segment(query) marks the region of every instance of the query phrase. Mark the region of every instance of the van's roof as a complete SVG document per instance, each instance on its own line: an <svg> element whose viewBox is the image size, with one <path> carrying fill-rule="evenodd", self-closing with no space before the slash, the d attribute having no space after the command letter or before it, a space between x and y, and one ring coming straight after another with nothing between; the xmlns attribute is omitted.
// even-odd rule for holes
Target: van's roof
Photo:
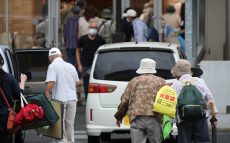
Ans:
<svg viewBox="0 0 230 143"><path fill-rule="evenodd" d="M129 48L138 47L136 48L141 47L139 48L143 47L156 48L173 49L171 50L176 51L178 46L179 45L169 43L157 42L138 42L140 43L132 42L121 42L123 43L119 43L107 44L100 47L99 48L98 50L100 51L101 50L118 49L121 48Z"/></svg>

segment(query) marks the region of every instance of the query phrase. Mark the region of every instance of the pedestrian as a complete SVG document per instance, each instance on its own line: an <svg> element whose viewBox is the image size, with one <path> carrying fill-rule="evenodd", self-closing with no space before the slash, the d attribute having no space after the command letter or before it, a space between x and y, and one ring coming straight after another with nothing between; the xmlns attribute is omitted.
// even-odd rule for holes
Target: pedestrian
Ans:
<svg viewBox="0 0 230 143"><path fill-rule="evenodd" d="M133 13L129 13L129 17L127 17L127 11L131 9L133 9L129 7L125 9L123 15L123 19L121 21L121 30L123 34L124 32L124 40L125 42L129 42L132 41L132 40L134 36L134 32L132 22L133 19L132 16L136 17L134 16L136 16L136 12L134 11L130 11Z"/></svg>
<svg viewBox="0 0 230 143"><path fill-rule="evenodd" d="M75 66L76 64L75 59L76 61L75 53L77 45L78 37L78 22L79 18L78 16L80 12L80 8L78 6L74 6L71 10L71 15L67 18L65 26L64 37L64 41L66 49L67 57L67 62L68 62Z"/></svg>
<svg viewBox="0 0 230 143"><path fill-rule="evenodd" d="M96 22L93 22L89 25L88 34L81 36L78 42L78 46L76 52L76 56L77 60L78 70L81 74L83 78L84 89L86 98L87 98L88 92L89 76L95 53L99 47L105 44L105 40L99 35L97 33L98 28Z"/></svg>
<svg viewBox="0 0 230 143"><path fill-rule="evenodd" d="M130 126L130 131L132 143L145 143L148 137L149 143L160 143L162 135L162 129L161 125L163 117L160 113L153 112L153 103L157 93L160 88L163 87L166 81L162 78L154 75L157 71L156 70L156 62L151 59L145 58L140 61L140 66L136 73L140 74L140 76L134 77L128 84L124 92L121 97L121 101L118 107L118 110L115 115L117 125L119 126L122 122L123 117L128 114L131 125Z"/></svg>
<svg viewBox="0 0 230 143"><path fill-rule="evenodd" d="M131 9L129 9L126 13L127 20L132 23L134 34L134 38L136 42L146 42L148 37L148 28L142 17L138 18L137 16L137 12L135 10Z"/></svg>
<svg viewBox="0 0 230 143"><path fill-rule="evenodd" d="M75 67L71 64L66 62L62 59L62 54L59 49L54 47L54 48L50 49L49 54L49 59L51 63L48 68L46 79L47 86L45 92L45 94L49 99L52 94L52 99L55 99L63 102L64 106L63 119L63 139L58 142L63 142L74 143L74 125L75 117L77 106L77 86L79 79L78 74Z"/></svg>
<svg viewBox="0 0 230 143"><path fill-rule="evenodd" d="M71 9L73 8L75 4L75 0L68 0L64 1L61 1L60 8L60 16L61 22L60 20L61 23L60 24L63 29L65 26L66 21L68 17L70 14Z"/></svg>
<svg viewBox="0 0 230 143"><path fill-rule="evenodd" d="M101 18L103 18L102 24L100 26L98 32L98 34L104 38L106 43L112 43L112 34L116 33L115 32L115 21L113 21L112 17L112 13L111 9L107 8L106 8L102 11Z"/></svg>
<svg viewBox="0 0 230 143"><path fill-rule="evenodd" d="M210 111L211 107L210 107L209 103L214 103L214 100L212 95L209 89L205 83L203 79L196 77L192 77L191 66L190 62L187 60L181 59L176 62L176 65L172 68L171 72L173 76L177 78L177 82L176 80L171 86L176 92L178 97L183 96L179 94L182 92L182 88L186 85L182 83L186 83L188 82L195 86L201 94L203 96L201 100L204 100L206 105L208 105L207 108L204 113L205 113L202 117L194 119L190 118L191 119L181 119L181 117L179 114L180 110L178 106L179 102L179 100L178 99L177 108L177 118L178 138L178 143L189 143L193 140L196 142L203 143L207 143L211 140L209 140L208 126L207 119L210 115ZM217 112L217 110L215 106L214 105L214 112L212 115L214 119Z"/></svg>
<svg viewBox="0 0 230 143"><path fill-rule="evenodd" d="M20 78L21 80L19 86L16 80L11 74L7 73L3 70L4 60L1 54L0 55L0 87L3 92L3 95L0 91L0 135L1 143L13 143L13 138L11 134L8 134L6 127L7 123L8 116L8 112L9 112L7 104L5 101L3 96L6 95L5 96L11 107L13 108L14 101L16 100L20 100L20 93L23 89L24 90L25 83L27 79L27 77L25 74L21 74Z"/></svg>
<svg viewBox="0 0 230 143"><path fill-rule="evenodd" d="M86 6L83 16L79 18L79 26L78 37L80 37L84 35L88 34L88 28L91 23L97 23L97 27L99 27L101 24L101 20L98 16L98 12L96 8L94 6L90 5L89 5L87 6Z"/></svg>
<svg viewBox="0 0 230 143"><path fill-rule="evenodd" d="M85 11L86 6L87 4L86 0L76 0L76 5L80 7L80 12L79 16L82 17Z"/></svg>
<svg viewBox="0 0 230 143"><path fill-rule="evenodd" d="M166 37L165 39L166 41L167 42L176 44L180 44L178 40L178 32L180 32L181 28L180 30L181 24L181 20L180 16L175 13L175 11L176 11L174 6L172 5L171 5L167 7L166 12L163 16L164 20L165 20L166 30L165 29L166 35L165 33Z"/></svg>
<svg viewBox="0 0 230 143"><path fill-rule="evenodd" d="M134 37L136 42L146 42L149 36L149 29L145 22L147 18L147 14L145 13L144 13L139 17L134 19L132 23L134 32ZM131 10L128 10L127 13L128 15Z"/></svg>

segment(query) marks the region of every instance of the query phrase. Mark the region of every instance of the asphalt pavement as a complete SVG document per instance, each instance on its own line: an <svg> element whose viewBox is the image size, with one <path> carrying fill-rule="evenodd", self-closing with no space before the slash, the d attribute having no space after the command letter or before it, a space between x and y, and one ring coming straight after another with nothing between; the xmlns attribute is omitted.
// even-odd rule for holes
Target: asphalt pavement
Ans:
<svg viewBox="0 0 230 143"><path fill-rule="evenodd" d="M75 121L75 143L87 143L86 127L85 122L85 104L84 102L80 103L80 101L77 108L77 111ZM25 143L48 143L48 142L53 140L53 138L42 136L38 135L36 131L34 130L28 130L27 129L25 139ZM121 134L112 134L111 138L113 139L110 141L102 141L102 143L131 143L129 134L119 135ZM218 130L217 135L217 137L218 143L230 143L230 130ZM211 138L211 130L210 132L210 140Z"/></svg>

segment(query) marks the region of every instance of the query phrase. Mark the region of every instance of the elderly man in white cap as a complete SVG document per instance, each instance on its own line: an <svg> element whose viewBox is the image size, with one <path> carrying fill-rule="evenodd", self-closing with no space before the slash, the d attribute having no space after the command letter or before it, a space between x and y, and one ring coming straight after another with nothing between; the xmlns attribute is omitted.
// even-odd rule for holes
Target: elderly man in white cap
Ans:
<svg viewBox="0 0 230 143"><path fill-rule="evenodd" d="M200 92L205 100L205 101L208 106L208 110L206 110L206 114L203 118L195 119L183 119L185 120L180 119L179 114L177 117L178 137L178 143L191 143L191 139L198 143L210 143L209 138L208 127L207 118L210 114L210 110L212 114L212 119L215 123L214 124L218 123L217 122L215 115L217 112L216 106L215 106L213 97L209 89L205 83L203 79L196 77L192 77L191 65L189 61L187 60L181 59L179 60L178 60L176 64L171 70L172 75L177 78L177 82L176 80L171 86L176 92L178 96L179 96L185 84L182 84L188 82L189 82L197 88ZM209 109L211 109L210 105L212 105L212 110ZM208 104L211 103L213 104Z"/></svg>
<svg viewBox="0 0 230 143"><path fill-rule="evenodd" d="M63 140L57 142L63 142L74 143L74 127L75 115L77 107L77 86L79 79L78 74L75 68L72 64L66 62L62 59L62 55L59 49L57 48L51 48L49 52L49 59L51 63L48 68L46 79L47 86L45 91L45 95L49 98L52 94L52 98L63 102L64 103L63 124L64 122L63 135Z"/></svg>
<svg viewBox="0 0 230 143"><path fill-rule="evenodd" d="M151 59L145 58L141 60L139 69L135 72L141 75L140 76L134 77L128 84L121 98L121 102L118 108L118 112L114 115L117 120L117 125L120 126L123 118L127 113L131 122L130 130L132 143L145 143L148 137L150 143L161 143L162 129L161 125L162 119L162 115L153 111L153 103L156 95L159 89L165 84L165 80L160 77L154 75L156 72L156 62Z"/></svg>

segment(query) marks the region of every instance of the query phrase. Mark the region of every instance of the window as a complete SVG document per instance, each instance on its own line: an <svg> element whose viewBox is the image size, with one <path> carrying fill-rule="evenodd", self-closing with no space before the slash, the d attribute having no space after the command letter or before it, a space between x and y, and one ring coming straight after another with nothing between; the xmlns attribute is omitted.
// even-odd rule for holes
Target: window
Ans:
<svg viewBox="0 0 230 143"><path fill-rule="evenodd" d="M137 76L136 71L139 68L140 60L144 58L150 58L155 60L156 62L157 75L162 77L168 79L172 78L170 72L171 68L175 65L175 61L174 56L172 51L152 51L146 50L148 51L114 51L99 53L96 63L94 73L94 78L97 79L105 80L124 81L128 81L132 79L133 77Z"/></svg>
<svg viewBox="0 0 230 143"><path fill-rule="evenodd" d="M49 63L48 56L48 52L46 51L25 51L21 52L17 52L17 57L19 69L19 72L24 73L25 73L31 77L28 77L28 81L33 81L31 82L40 81L45 81L47 71Z"/></svg>
<svg viewBox="0 0 230 143"><path fill-rule="evenodd" d="M48 26L46 20L46 19L48 15L48 0L26 0L28 1L22 0L12 1L4 0L0 0L0 43L3 45L7 45L12 48L31 48L48 47L46 46L48 35ZM6 18L6 14L8 14L7 16Z"/></svg>

